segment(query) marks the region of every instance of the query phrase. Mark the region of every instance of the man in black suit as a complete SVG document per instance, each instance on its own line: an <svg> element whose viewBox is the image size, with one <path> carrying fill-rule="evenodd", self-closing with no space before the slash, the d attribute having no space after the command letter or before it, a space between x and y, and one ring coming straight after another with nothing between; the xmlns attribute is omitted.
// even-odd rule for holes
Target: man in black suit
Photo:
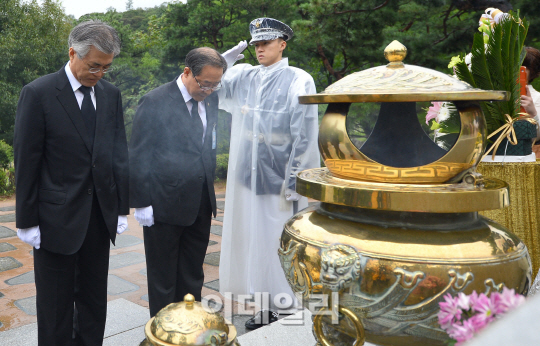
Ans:
<svg viewBox="0 0 540 346"><path fill-rule="evenodd" d="M57 72L37 79L24 87L21 93L16 114L14 143L16 184L16 224L20 238L34 247L34 261L38 330L38 345L43 346L76 345L102 345L106 320L108 267L110 240L114 243L116 236L127 228L127 214L129 214L128 156L120 91L101 77L110 69L114 57L120 53L120 40L115 30L107 24L97 21L87 21L76 26L69 35L69 62Z"/></svg>
<svg viewBox="0 0 540 346"><path fill-rule="evenodd" d="M134 119L130 144L130 206L136 208L134 216L143 227L147 269L149 303L151 317L170 303L182 301L185 294L190 293L200 302L204 275L202 267L210 234L211 214L216 214L216 203L213 183L215 175L216 159L216 129L218 110L218 100L213 91L219 89L222 76L228 65L218 52L210 48L197 48L187 54L183 74L178 78L151 91L141 99Z"/></svg>

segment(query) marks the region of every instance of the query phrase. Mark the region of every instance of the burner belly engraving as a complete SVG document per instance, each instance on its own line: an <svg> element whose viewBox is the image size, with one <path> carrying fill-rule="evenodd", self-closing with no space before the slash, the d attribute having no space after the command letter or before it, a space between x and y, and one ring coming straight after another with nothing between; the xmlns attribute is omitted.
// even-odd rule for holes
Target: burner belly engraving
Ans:
<svg viewBox="0 0 540 346"><path fill-rule="evenodd" d="M408 222L406 228L394 229L391 223L392 213L376 213L371 220L365 217L352 220L346 217L346 210L342 208L341 219L336 216L340 206L333 206L332 215L323 204L302 210L286 224L282 235L279 256L291 288L304 299L305 307L310 307L309 303L320 299L320 292L332 298L332 293L338 294L337 302L330 299L329 306L320 310L315 308L314 331L318 338L335 345L364 336L369 342L394 343L404 345L444 345L449 336L438 326L437 314L444 295L448 293L455 295L460 292L469 294L474 290L488 293L506 286L522 293L528 291L531 275L527 250L519 240L505 229L478 216L472 216L469 222L459 224L450 219L448 223L455 224L462 228L454 230L462 234L460 238L447 236L449 231L439 231L446 225L433 225L433 229L420 231L414 228L414 222ZM332 323L330 312L332 306L340 312L337 324ZM377 226L374 220L379 217L391 226ZM424 233L424 238L415 238L414 233ZM453 248L450 252L440 251L440 247Z"/></svg>

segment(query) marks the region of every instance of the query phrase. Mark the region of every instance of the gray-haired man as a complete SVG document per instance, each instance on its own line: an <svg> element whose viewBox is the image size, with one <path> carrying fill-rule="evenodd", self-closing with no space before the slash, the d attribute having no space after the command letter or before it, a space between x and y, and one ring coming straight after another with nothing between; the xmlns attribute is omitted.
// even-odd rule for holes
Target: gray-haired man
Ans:
<svg viewBox="0 0 540 346"><path fill-rule="evenodd" d="M120 40L115 30L103 22L87 21L76 26L69 35L69 62L57 72L37 79L24 87L20 96L16 117L14 140L16 181L16 224L20 238L34 247L34 262L39 345L102 345L106 318L109 245L127 227L128 201L128 157L120 91L101 77L110 69L114 57L120 53Z"/></svg>
<svg viewBox="0 0 540 346"><path fill-rule="evenodd" d="M216 129L218 110L218 99L214 91L219 89L222 76L228 65L221 55L213 49L204 47L192 50L186 56L184 69L180 77L153 90L142 98L134 118L130 147L130 206L136 208L134 216L143 227L147 269L149 303L151 317L170 303L182 301L186 293L191 293L200 302L204 278L203 265L210 234L211 214L216 214L216 202L213 184L216 164Z"/></svg>

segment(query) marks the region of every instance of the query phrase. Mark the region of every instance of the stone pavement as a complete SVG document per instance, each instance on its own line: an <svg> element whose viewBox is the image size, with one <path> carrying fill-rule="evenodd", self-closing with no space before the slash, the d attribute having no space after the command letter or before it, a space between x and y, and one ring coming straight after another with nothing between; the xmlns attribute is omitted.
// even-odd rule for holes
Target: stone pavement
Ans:
<svg viewBox="0 0 540 346"><path fill-rule="evenodd" d="M134 219L132 211L128 218L128 230L117 237L116 246L111 246L108 286L108 310L104 346L137 346L144 338L144 326L149 318L146 270L142 228ZM0 345L19 346L37 345L37 337L35 293L32 251L32 247L22 241L16 236L15 217L15 198L0 201ZM239 337L246 333L244 322L252 316L238 313L240 308L247 309L235 302L228 301L219 294L219 264L222 226L225 198L223 185L216 184L218 214L212 221L210 240L204 265L205 281L202 291L203 301L207 296L219 297L225 306L232 307L232 322L236 326ZM311 333L311 328L306 325L304 333L298 333L298 329L292 329L288 327L280 330L283 338L288 335L289 345L313 345L312 341L305 340L303 335ZM256 331L253 337L247 339L242 345L259 345L257 335L270 331L269 326ZM264 344L281 345L271 342L263 335ZM258 307L251 307L250 311L257 311ZM216 307L214 302L210 300L209 305ZM275 329L269 334L275 334Z"/></svg>
<svg viewBox="0 0 540 346"><path fill-rule="evenodd" d="M105 345L137 345L144 337L143 327L149 318L145 260L142 228L135 220L132 212L128 219L128 231L117 237L116 246L111 246L108 288L108 312ZM32 247L20 241L16 235L15 218L15 198L0 201L0 345L37 345L35 293L32 251ZM210 240L204 265L205 283L202 292L203 297L209 295L216 295L222 298L218 293L219 285L218 271L224 203L224 187L216 186L218 206L218 215L212 222ZM246 333L243 325L248 316L234 316L233 321L238 327L239 335Z"/></svg>

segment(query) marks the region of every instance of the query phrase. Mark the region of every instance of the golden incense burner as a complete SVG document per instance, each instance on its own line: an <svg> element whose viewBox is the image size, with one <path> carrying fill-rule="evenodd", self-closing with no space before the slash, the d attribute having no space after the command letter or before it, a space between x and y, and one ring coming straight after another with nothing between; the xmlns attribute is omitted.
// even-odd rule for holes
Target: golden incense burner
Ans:
<svg viewBox="0 0 540 346"><path fill-rule="evenodd" d="M506 92L481 90L434 70L403 64L407 49L395 40L384 50L389 64L352 74L328 87L323 93L299 97L301 103L330 103L320 125L319 146L326 168L306 170L298 174L296 189L298 193L322 202L296 213L286 224L281 237L279 257L289 284L314 314L314 332L321 345L362 345L364 340L381 345L445 345L449 337L438 325L439 304L445 294L500 291L504 285L526 295L531 281L530 259L526 247L518 237L500 225L479 215L478 211L503 208L509 205L508 185L502 180L484 178L475 171L486 144L485 120L477 101L505 100ZM449 151L442 150L424 133L418 122L415 103L421 101L452 101L459 112L462 128L457 141ZM381 102L380 113L372 133L361 148L354 146L346 131L346 119L349 108L353 102Z"/></svg>
<svg viewBox="0 0 540 346"><path fill-rule="evenodd" d="M174 346L178 345L185 346L239 346L236 337L237 333L234 325L225 319L217 312L213 312L205 310L200 302L196 302L193 295L187 294L184 298L183 302L170 304L158 312L155 317L151 318L147 323L145 327L146 345L159 346Z"/></svg>

